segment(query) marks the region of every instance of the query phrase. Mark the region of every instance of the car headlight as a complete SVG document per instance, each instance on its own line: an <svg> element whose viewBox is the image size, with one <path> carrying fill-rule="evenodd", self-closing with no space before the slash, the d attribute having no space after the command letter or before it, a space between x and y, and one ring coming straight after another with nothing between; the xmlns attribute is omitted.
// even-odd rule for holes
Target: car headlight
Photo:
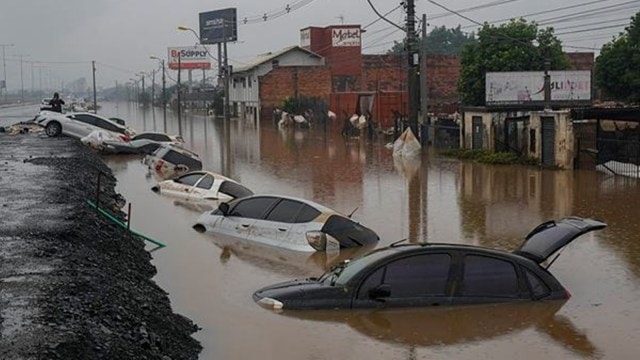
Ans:
<svg viewBox="0 0 640 360"><path fill-rule="evenodd" d="M260 305L268 309L277 310L282 310L284 306L282 302L272 298L265 297L256 302Z"/></svg>

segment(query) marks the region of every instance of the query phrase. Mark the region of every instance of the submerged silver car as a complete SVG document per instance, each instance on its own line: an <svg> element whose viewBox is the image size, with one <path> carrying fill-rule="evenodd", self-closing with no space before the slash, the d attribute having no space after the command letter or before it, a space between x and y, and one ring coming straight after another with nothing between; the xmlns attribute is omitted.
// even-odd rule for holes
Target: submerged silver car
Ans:
<svg viewBox="0 0 640 360"><path fill-rule="evenodd" d="M227 235L258 242L268 245L298 251L310 252L315 251L336 250L375 244L379 239L378 235L370 229L354 221L348 216L339 213L322 205L303 199L272 195L256 195L220 204L217 210L202 214L194 226L195 231Z"/></svg>

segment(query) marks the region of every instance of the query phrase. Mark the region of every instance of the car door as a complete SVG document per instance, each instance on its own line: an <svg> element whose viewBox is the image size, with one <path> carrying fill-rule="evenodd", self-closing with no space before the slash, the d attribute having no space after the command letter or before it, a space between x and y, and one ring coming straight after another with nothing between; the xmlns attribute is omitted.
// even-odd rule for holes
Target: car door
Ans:
<svg viewBox="0 0 640 360"><path fill-rule="evenodd" d="M217 199L216 193L212 190L215 180L215 178L210 174L206 174L199 179L199 180L191 190L189 196L190 199L198 200L209 199L213 200Z"/></svg>
<svg viewBox="0 0 640 360"><path fill-rule="evenodd" d="M83 137L84 130L83 130L86 125L82 119L78 117L79 115L72 114L65 116L66 120L62 124L62 132L66 135L74 137L79 138Z"/></svg>
<svg viewBox="0 0 640 360"><path fill-rule="evenodd" d="M476 253L466 253L462 255L460 271L454 292L454 298L453 302L457 304L470 304L504 302L527 300L530 299L530 294L525 282L520 278L516 264L509 260L492 254Z"/></svg>
<svg viewBox="0 0 640 360"><path fill-rule="evenodd" d="M167 181L167 185L163 187L162 192L164 192L168 195L185 199L190 199L197 183L200 181L204 174L200 173L191 173L179 177L175 179Z"/></svg>
<svg viewBox="0 0 640 360"><path fill-rule="evenodd" d="M256 219L262 219L279 199L274 197L261 196L244 199L237 202L229 210L228 214L221 219L216 225L216 229L222 233L234 236L239 238L248 239Z"/></svg>
<svg viewBox="0 0 640 360"><path fill-rule="evenodd" d="M426 253L413 254L403 257L394 259L368 273L357 288L352 304L354 308L388 307L433 306L446 305L451 302L451 288L450 284L452 271L453 258L452 254L444 252Z"/></svg>
<svg viewBox="0 0 640 360"><path fill-rule="evenodd" d="M75 116L76 124L75 128L77 132L77 136L81 138L87 136L92 132L96 130L102 130L102 128L96 125L97 119L89 114L76 114Z"/></svg>
<svg viewBox="0 0 640 360"><path fill-rule="evenodd" d="M253 228L249 236L250 240L258 241L264 243L274 246L278 246L295 250L302 250L295 247L295 244L288 240L290 231L299 211L304 204L298 201L287 199L282 199L275 205L263 219L257 219L254 223Z"/></svg>

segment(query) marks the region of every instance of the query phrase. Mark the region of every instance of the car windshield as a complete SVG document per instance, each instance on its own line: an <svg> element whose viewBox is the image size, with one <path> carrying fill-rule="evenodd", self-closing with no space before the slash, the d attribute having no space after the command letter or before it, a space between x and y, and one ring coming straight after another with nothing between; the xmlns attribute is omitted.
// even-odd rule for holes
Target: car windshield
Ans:
<svg viewBox="0 0 640 360"><path fill-rule="evenodd" d="M343 286L347 283L362 270L374 263L390 254L390 249L386 249L381 251L376 251L350 261L346 260L335 266L328 272L322 275L318 280L320 282L331 285Z"/></svg>

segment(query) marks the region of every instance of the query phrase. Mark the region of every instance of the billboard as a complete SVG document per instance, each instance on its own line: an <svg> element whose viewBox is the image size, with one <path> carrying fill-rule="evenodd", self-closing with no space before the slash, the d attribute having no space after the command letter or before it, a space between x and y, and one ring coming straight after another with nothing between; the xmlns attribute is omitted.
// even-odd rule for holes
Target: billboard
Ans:
<svg viewBox="0 0 640 360"><path fill-rule="evenodd" d="M4 89L6 88L6 84L5 80L0 80L0 89Z"/></svg>
<svg viewBox="0 0 640 360"><path fill-rule="evenodd" d="M237 41L237 14L236 7L200 13L199 18L200 44L216 44L224 42L226 37L226 42Z"/></svg>
<svg viewBox="0 0 640 360"><path fill-rule="evenodd" d="M205 48L201 46L192 46L188 47L168 47L168 67L171 69L178 70L178 58L180 58L181 69L211 69L211 62Z"/></svg>
<svg viewBox="0 0 640 360"><path fill-rule="evenodd" d="M544 71L530 71L526 72L487 72L485 87L486 93L486 105L532 104L533 103L544 103ZM591 101L591 71L549 71L551 90L551 101L566 103L587 103Z"/></svg>
<svg viewBox="0 0 640 360"><path fill-rule="evenodd" d="M350 28L332 28L332 47L348 47L361 46L361 31L359 27L354 27Z"/></svg>

